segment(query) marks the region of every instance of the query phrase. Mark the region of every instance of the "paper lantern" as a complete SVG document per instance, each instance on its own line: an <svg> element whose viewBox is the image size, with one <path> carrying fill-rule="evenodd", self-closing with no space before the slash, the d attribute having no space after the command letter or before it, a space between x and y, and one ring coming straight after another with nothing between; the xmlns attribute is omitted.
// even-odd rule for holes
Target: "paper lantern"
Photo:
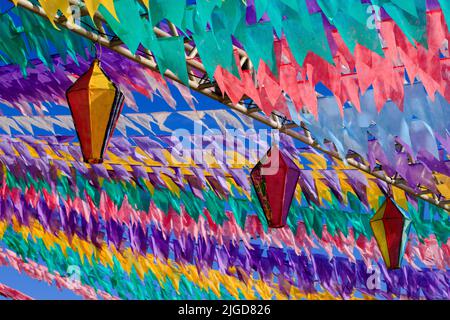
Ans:
<svg viewBox="0 0 450 320"><path fill-rule="evenodd" d="M369 222L386 266L389 269L396 269L400 268L403 255L406 245L411 222L401 211L391 199L387 196L386 200Z"/></svg>
<svg viewBox="0 0 450 320"><path fill-rule="evenodd" d="M274 146L267 153L257 164L252 170L250 176L263 211L271 228L280 228L286 225L287 217L300 173L299 169L291 159Z"/></svg>
<svg viewBox="0 0 450 320"><path fill-rule="evenodd" d="M66 94L77 134L80 143L84 161L90 163L101 163L110 138L113 133L124 103L124 95L108 77L102 69L99 60L95 59L92 63L88 71L81 76L77 80L67 91Z"/></svg>

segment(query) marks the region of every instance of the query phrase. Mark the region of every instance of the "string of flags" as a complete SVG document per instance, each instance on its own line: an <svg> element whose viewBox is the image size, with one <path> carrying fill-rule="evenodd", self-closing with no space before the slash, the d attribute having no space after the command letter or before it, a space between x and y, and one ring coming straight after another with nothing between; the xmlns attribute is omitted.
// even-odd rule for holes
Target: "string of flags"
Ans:
<svg viewBox="0 0 450 320"><path fill-rule="evenodd" d="M185 1L85 0L74 7L69 0L32 0L49 18L41 17L22 7L23 0L12 0L13 6L0 15L0 112L0 266L10 266L32 278L70 290L86 299L374 299L449 299L450 223L448 212L361 171L347 167L346 162L323 155L281 133L278 143L258 138L257 131L265 127L225 108L205 107L189 89L189 77L199 76L186 65L185 45L194 46L199 53L190 58L202 64L216 91L236 104L248 99L268 116L278 113L300 126L304 124L318 144L327 150L331 142L342 159L352 152L369 164L371 170L380 170L420 194L425 188L438 198L450 199L450 84L448 76L450 7L445 0L327 0L200 0L188 5ZM108 38L119 39L133 54L150 53L160 72L152 71L105 48L101 50L82 37L60 26L54 19L63 15L70 24L79 24ZM20 299L29 297L0 283L0 295ZM383 286L367 285L373 267ZM175 35L164 39L155 35L154 26ZM76 267L79 279L73 283L69 270ZM164 78L168 69L181 83ZM104 32L93 20L101 15ZM239 60L243 50L249 58L245 64ZM87 15L79 17L74 9L87 10ZM227 136L231 128L238 138Z"/></svg>

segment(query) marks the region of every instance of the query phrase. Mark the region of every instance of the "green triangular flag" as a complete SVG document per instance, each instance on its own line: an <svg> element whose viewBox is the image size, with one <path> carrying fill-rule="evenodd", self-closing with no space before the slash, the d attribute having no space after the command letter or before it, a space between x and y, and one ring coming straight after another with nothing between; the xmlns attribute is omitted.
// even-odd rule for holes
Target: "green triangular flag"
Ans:
<svg viewBox="0 0 450 320"><path fill-rule="evenodd" d="M149 0L149 8L153 24L154 25L158 24L161 20L166 19L173 23L176 27L177 26L181 27L184 17L186 5L186 1L174 0Z"/></svg>
<svg viewBox="0 0 450 320"><path fill-rule="evenodd" d="M190 5L192 6L187 6L185 10L184 15L183 21L180 27L186 34L187 29L188 30L192 32L194 32L194 18L196 14L196 6Z"/></svg>
<svg viewBox="0 0 450 320"><path fill-rule="evenodd" d="M362 45L372 51L377 53L382 56L385 56L382 48L380 39L376 28L373 29L367 28L366 24L362 24L349 15L342 14L338 14L333 21L341 36L344 42L353 54L357 43Z"/></svg>
<svg viewBox="0 0 450 320"><path fill-rule="evenodd" d="M185 57L184 44L184 38L180 36L181 37L158 38L160 53L154 53L157 61L160 72L163 76L166 70L170 70L187 86L189 85L189 81L188 74Z"/></svg>
<svg viewBox="0 0 450 320"><path fill-rule="evenodd" d="M273 28L270 23L258 23L249 26L241 25L237 31L236 35L235 35L244 47L256 70L258 70L260 60L263 60L269 67L273 74L277 74L276 61L274 50L274 41Z"/></svg>
<svg viewBox="0 0 450 320"><path fill-rule="evenodd" d="M215 34L211 31L192 34L197 47L198 51L209 78L213 79L216 68L220 66L235 75L237 75L237 70L234 58L231 38L231 34L229 34L224 31L220 31L216 30Z"/></svg>
<svg viewBox="0 0 450 320"><path fill-rule="evenodd" d="M446 20L448 30L450 31L450 1L446 0L438 0L444 15Z"/></svg>
<svg viewBox="0 0 450 320"><path fill-rule="evenodd" d="M267 4L267 8L266 10L268 15L270 19L270 22L273 26L279 38L283 37L282 36L283 30L283 17L285 16L292 17L292 10L287 6L279 0L272 0ZM298 28L296 31L298 32Z"/></svg>
<svg viewBox="0 0 450 320"><path fill-rule="evenodd" d="M339 9L342 4L335 0L317 0L317 3L322 10L322 11L330 22L332 24L335 17L338 13Z"/></svg>
<svg viewBox="0 0 450 320"><path fill-rule="evenodd" d="M142 8L137 1L115 0L114 4L119 21L118 22L104 6L99 6L99 11L103 16L108 24L114 32L126 45L133 54L135 53L139 45L142 41L143 36L147 30L144 30L144 18L141 16Z"/></svg>
<svg viewBox="0 0 450 320"><path fill-rule="evenodd" d="M418 18L418 14L416 6L414 1L408 0L410 1L400 0L389 0L398 7L405 11L411 15L417 18Z"/></svg>

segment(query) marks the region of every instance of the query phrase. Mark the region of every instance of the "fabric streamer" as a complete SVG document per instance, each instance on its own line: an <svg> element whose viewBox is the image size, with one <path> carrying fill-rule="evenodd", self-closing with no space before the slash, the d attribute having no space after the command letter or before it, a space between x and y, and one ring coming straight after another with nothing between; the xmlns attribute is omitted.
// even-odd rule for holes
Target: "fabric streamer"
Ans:
<svg viewBox="0 0 450 320"><path fill-rule="evenodd" d="M0 283L0 295L14 300L33 300L32 298L16 290L5 285Z"/></svg>

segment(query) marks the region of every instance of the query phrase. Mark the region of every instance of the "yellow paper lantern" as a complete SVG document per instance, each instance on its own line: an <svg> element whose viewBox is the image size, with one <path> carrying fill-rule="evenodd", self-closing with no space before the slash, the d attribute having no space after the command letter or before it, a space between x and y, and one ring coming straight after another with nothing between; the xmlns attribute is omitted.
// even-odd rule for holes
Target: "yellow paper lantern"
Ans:
<svg viewBox="0 0 450 320"><path fill-rule="evenodd" d="M110 138L113 133L124 104L124 96L117 86L112 82L101 68L99 60L95 59L92 63L88 71L81 76L67 91L66 94L77 134L80 143L84 161L88 163L101 163Z"/></svg>

